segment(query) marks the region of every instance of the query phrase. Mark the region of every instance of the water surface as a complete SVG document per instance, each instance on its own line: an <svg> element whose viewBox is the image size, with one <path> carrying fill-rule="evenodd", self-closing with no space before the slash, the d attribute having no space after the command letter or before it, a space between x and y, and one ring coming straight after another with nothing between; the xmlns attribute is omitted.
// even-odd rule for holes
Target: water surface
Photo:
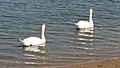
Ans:
<svg viewBox="0 0 120 68"><path fill-rule="evenodd" d="M35 66L37 67L45 68L50 67L50 68L62 66L74 63L78 63L89 62L99 60L107 59L116 58L120 56L120 38L120 19L120 6L120 1L118 0L107 0L103 1L97 0L90 1L74 0L26 0L12 0L14 1L6 0L0 0L0 66L3 67L9 68L10 66L16 68L22 66L31 68ZM17 40L19 39L23 39L30 36L35 36L40 37L41 31L41 26L42 24L46 24L46 30L45 34L47 41L46 46L45 48L39 47L21 47L21 43ZM90 7L94 10L93 13L93 18L95 26L94 30L84 30L76 31L76 29L74 25L74 22L78 22L80 20L88 20L89 12Z"/></svg>

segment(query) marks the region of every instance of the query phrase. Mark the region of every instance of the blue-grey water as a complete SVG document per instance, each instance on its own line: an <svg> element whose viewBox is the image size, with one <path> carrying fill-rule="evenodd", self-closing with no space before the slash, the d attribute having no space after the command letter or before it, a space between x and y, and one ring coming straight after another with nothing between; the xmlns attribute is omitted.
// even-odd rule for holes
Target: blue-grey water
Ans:
<svg viewBox="0 0 120 68"><path fill-rule="evenodd" d="M8 68L13 67L17 68L22 66L31 68L33 67L48 68L58 67L71 64L75 64L79 63L88 62L107 59L116 58L120 56L120 0L93 0L89 1L81 0L0 0L0 66L3 68ZM25 47L23 48L19 40L17 39L23 39L27 37L32 36L40 37L41 33L41 26L42 24L46 24L46 29L45 34L47 42L45 43L46 47L45 48L39 47ZM89 10L91 7L94 11L93 12L93 18L95 26L93 31L87 30L76 31L76 26L75 28L74 22L78 22L80 20L88 20L89 15Z"/></svg>

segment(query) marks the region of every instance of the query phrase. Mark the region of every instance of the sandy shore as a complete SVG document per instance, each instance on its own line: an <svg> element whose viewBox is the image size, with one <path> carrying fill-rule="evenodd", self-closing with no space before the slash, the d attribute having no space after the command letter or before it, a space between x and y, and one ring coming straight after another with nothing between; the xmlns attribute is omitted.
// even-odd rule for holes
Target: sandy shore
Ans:
<svg viewBox="0 0 120 68"><path fill-rule="evenodd" d="M120 58L118 59L119 58L115 59L107 60L103 61L105 60L101 61L93 62L80 64L75 64L63 67L61 68L120 68Z"/></svg>

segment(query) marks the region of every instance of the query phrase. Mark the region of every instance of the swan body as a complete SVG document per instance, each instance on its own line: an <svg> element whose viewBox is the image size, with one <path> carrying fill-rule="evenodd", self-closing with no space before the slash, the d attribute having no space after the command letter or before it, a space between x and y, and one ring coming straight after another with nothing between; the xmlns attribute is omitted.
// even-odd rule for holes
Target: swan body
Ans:
<svg viewBox="0 0 120 68"><path fill-rule="evenodd" d="M45 46L40 44L45 44L46 40L44 35L45 29L45 24L43 24L42 27L42 31L41 38L37 37L30 37L26 38L23 40L19 39L22 43L24 46L34 46L32 45L41 46Z"/></svg>
<svg viewBox="0 0 120 68"><path fill-rule="evenodd" d="M89 20L90 21L86 21L82 20L77 23L74 24L77 26L77 29L84 29L93 28L94 26L94 24L92 18L92 14L93 10L91 9L90 8Z"/></svg>

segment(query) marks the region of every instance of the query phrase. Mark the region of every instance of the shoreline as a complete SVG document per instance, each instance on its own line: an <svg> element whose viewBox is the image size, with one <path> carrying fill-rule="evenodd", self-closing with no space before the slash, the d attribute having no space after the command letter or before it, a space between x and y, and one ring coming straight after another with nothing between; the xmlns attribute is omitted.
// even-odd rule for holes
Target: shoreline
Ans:
<svg viewBox="0 0 120 68"><path fill-rule="evenodd" d="M89 62L81 63L79 63L75 64L77 63L73 64L75 63L67 65L58 67L53 67L55 66L52 67L52 66L48 64L44 65L45 64L41 65L43 64L39 65L38 63L38 65L30 64L22 64L20 63L21 64L17 63L19 64L13 63L11 63L7 62L9 63L5 62L6 63L2 62L0 64L0 68L10 68L14 67L15 68L19 68L23 67L24 68L24 67L31 68L38 68L42 67L43 68L48 68L46 67L50 68L120 68L120 58L112 58L114 59L101 60Z"/></svg>
<svg viewBox="0 0 120 68"><path fill-rule="evenodd" d="M92 62L87 63L75 64L62 67L60 68L120 68L120 58L114 58L116 59L104 60L103 60Z"/></svg>

